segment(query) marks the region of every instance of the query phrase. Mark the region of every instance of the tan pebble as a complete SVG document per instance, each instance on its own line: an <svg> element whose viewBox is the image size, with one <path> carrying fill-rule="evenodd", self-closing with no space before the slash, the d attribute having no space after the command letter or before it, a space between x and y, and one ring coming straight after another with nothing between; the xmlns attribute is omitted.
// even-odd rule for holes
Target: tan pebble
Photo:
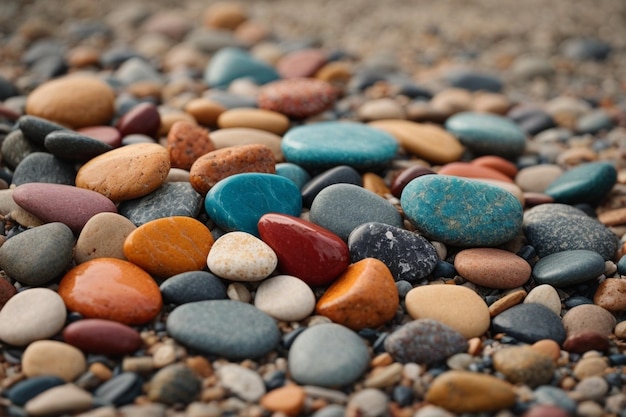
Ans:
<svg viewBox="0 0 626 417"><path fill-rule="evenodd" d="M242 23L247 20L247 13L243 5L237 2L224 1L220 1L210 5L206 10L203 17L205 26L212 28L221 29L234 30Z"/></svg>
<svg viewBox="0 0 626 417"><path fill-rule="evenodd" d="M406 110L408 119L415 122L443 124L449 116L447 112L433 107L430 102L418 101L413 101L407 105Z"/></svg>
<svg viewBox="0 0 626 417"><path fill-rule="evenodd" d="M402 378L402 374L404 367L402 363L396 362L386 366L377 368L375 368L366 378L364 384L365 388L386 388L397 384Z"/></svg>
<svg viewBox="0 0 626 417"><path fill-rule="evenodd" d="M599 285L594 295L593 299L595 304L606 309L607 310L612 313L619 313L626 310L626 279L614 278L608 278Z"/></svg>
<svg viewBox="0 0 626 417"><path fill-rule="evenodd" d="M304 389L296 385L287 385L273 390L263 396L260 400L261 406L272 412L284 413L284 415L292 417L300 415L304 407L306 396Z"/></svg>
<svg viewBox="0 0 626 417"><path fill-rule="evenodd" d="M383 178L374 173L368 172L362 175L362 179L364 188L382 197L385 197L391 194L390 190Z"/></svg>
<svg viewBox="0 0 626 417"><path fill-rule="evenodd" d="M483 347L481 338L477 337L473 337L468 340L468 349L467 353L471 355L475 356L479 355L482 350Z"/></svg>
<svg viewBox="0 0 626 417"><path fill-rule="evenodd" d="M115 407L113 406L105 406L97 408L92 410L81 413L76 415L76 417L118 417L119 415Z"/></svg>
<svg viewBox="0 0 626 417"><path fill-rule="evenodd" d="M490 316L493 317L510 308L521 303L527 295L526 291L522 289L523 290L517 290L505 295L490 305L489 308Z"/></svg>
<svg viewBox="0 0 626 417"><path fill-rule="evenodd" d="M456 113L472 110L473 105L473 95L468 91L463 89L453 88L449 88L438 93L431 99L430 104L434 109L441 111L450 116Z"/></svg>
<svg viewBox="0 0 626 417"><path fill-rule="evenodd" d="M177 360L177 355L176 350L174 346L169 344L163 344L157 348L153 355L153 363L155 368L161 368L165 366L169 365L173 363Z"/></svg>
<svg viewBox="0 0 626 417"><path fill-rule="evenodd" d="M33 417L55 415L62 415L71 414L90 409L92 407L93 395L87 391L74 384L67 384L53 387L45 391L31 399L24 405L24 409L28 415Z"/></svg>
<svg viewBox="0 0 626 417"><path fill-rule="evenodd" d="M266 42L261 42L255 45L250 49L250 53L253 57L269 64L275 66L280 59L284 54L283 50L278 44L273 42L265 41Z"/></svg>
<svg viewBox="0 0 626 417"><path fill-rule="evenodd" d="M193 356L185 359L185 362L188 367L198 375L203 378L208 378L214 374L213 368L211 362L202 356Z"/></svg>
<svg viewBox="0 0 626 417"><path fill-rule="evenodd" d="M85 372L87 368L85 357L81 351L73 346L62 342L50 340L40 340L32 343L27 347L23 354L22 361L22 370L26 376L30 378L45 375L55 375L68 382L72 381Z"/></svg>
<svg viewBox="0 0 626 417"><path fill-rule="evenodd" d="M626 224L626 208L619 208L615 209L609 210L603 212L598 215L598 220L602 223L607 226L614 226Z"/></svg>
<svg viewBox="0 0 626 417"><path fill-rule="evenodd" d="M95 362L90 365L88 370L94 375L101 381L107 381L113 376L113 372L106 366L100 362Z"/></svg>
<svg viewBox="0 0 626 417"><path fill-rule="evenodd" d="M176 122L181 121L186 121L192 123L197 123L195 118L190 114L186 112L173 110L162 113L161 116L161 123L159 129L159 136L167 136L171 128Z"/></svg>
<svg viewBox="0 0 626 417"><path fill-rule="evenodd" d="M531 347L536 350L550 357L555 363L559 359L561 354L561 350L559 344L555 341L551 339L543 339L534 343Z"/></svg>
<svg viewBox="0 0 626 417"><path fill-rule="evenodd" d="M318 70L315 75L315 78L325 81L335 86L347 84L350 79L352 75L352 70L348 64L340 61L334 61L328 63Z"/></svg>
<svg viewBox="0 0 626 417"><path fill-rule="evenodd" d="M531 275L531 267L528 262L514 253L499 249L493 248L472 248L460 251L455 257L454 261L454 265L457 271L461 276L474 284L491 288L504 289L516 288L527 282Z"/></svg>
<svg viewBox="0 0 626 417"><path fill-rule="evenodd" d="M608 369L608 365L605 358L601 357L591 357L587 358L583 358L577 362L573 370L574 376L579 380L589 377L594 376L602 376L607 369Z"/></svg>
<svg viewBox="0 0 626 417"><path fill-rule="evenodd" d="M517 173L515 180L516 184L525 192L530 192L543 193L550 183L563 174L563 169L557 165L547 164L541 164L523 168Z"/></svg>
<svg viewBox="0 0 626 417"><path fill-rule="evenodd" d="M89 220L81 231L75 245L74 258L77 264L83 263L93 259L105 257L114 258L126 260L123 249L124 241L129 234L136 229L136 226L127 218L116 213L98 213Z"/></svg>
<svg viewBox="0 0 626 417"><path fill-rule="evenodd" d="M511 101L503 94L484 92L478 92L474 94L473 103L473 111L482 112L504 115L509 111L512 106Z"/></svg>
<svg viewBox="0 0 626 417"><path fill-rule="evenodd" d="M259 43L265 39L270 35L270 30L262 23L257 21L253 21L247 20L238 25L235 30L234 35L235 38L248 44L254 45Z"/></svg>
<svg viewBox="0 0 626 417"><path fill-rule="evenodd" d="M215 150L216 148L211 139L207 130L197 124L186 121L178 121L173 124L170 129L167 136L167 149L169 153L171 167L189 170L196 160L207 153Z"/></svg>
<svg viewBox="0 0 626 417"><path fill-rule="evenodd" d="M383 98L366 101L357 110L357 117L362 121L368 121L390 119L406 119L406 114L404 108L399 102L391 98Z"/></svg>
<svg viewBox="0 0 626 417"><path fill-rule="evenodd" d="M81 45L73 48L66 54L66 59L70 67L75 68L81 68L91 66L98 65L100 61L100 54L99 50L93 47Z"/></svg>
<svg viewBox="0 0 626 417"><path fill-rule="evenodd" d="M233 146L249 145L254 144L267 146L272 152L277 163L283 161L284 157L281 148L281 144L282 138L278 135L264 130L249 128L228 128L216 130L211 133L211 138L217 150Z"/></svg>
<svg viewBox="0 0 626 417"><path fill-rule="evenodd" d="M227 109L217 102L204 98L198 98L190 101L184 107L185 112L193 116L197 123L207 126L216 126L219 115Z"/></svg>
<svg viewBox="0 0 626 417"><path fill-rule="evenodd" d="M177 69L183 68L201 70L206 67L208 61L206 57L192 46L190 44L182 43L167 49L163 55L163 68L168 72L173 72Z"/></svg>
<svg viewBox="0 0 626 417"><path fill-rule="evenodd" d="M619 339L624 340L626 340L626 321L622 321L616 325L614 331L615 336Z"/></svg>
<svg viewBox="0 0 626 417"><path fill-rule="evenodd" d="M251 301L252 297L250 292L244 284L235 282L228 285L227 290L227 294L229 299L237 301L245 302L247 303Z"/></svg>
<svg viewBox="0 0 626 417"><path fill-rule="evenodd" d="M494 369L503 374L508 381L515 384L524 384L533 388L550 382L553 377L555 369L555 363L552 358L529 346L516 346L505 348L497 351L493 356L493 361Z"/></svg>
<svg viewBox="0 0 626 417"><path fill-rule="evenodd" d="M568 149L558 155L556 161L560 166L575 166L587 162L592 162L598 160L598 156L597 153L587 148L578 147Z"/></svg>
<svg viewBox="0 0 626 417"><path fill-rule="evenodd" d="M144 356L140 357L128 357L124 358L122 364L122 368L124 372L130 372L145 373L154 370L154 361L152 357L148 356Z"/></svg>
<svg viewBox="0 0 626 417"><path fill-rule="evenodd" d="M289 129L290 123L289 119L284 115L274 111L261 109L247 108L234 108L226 111L220 114L217 121L219 128L252 128L270 132L279 135L281 135Z"/></svg>
<svg viewBox="0 0 626 417"><path fill-rule="evenodd" d="M160 101L162 97L163 89L165 88L161 82L151 81L139 81L131 84L126 87L126 91L130 94L140 99L154 98Z"/></svg>
<svg viewBox="0 0 626 417"><path fill-rule="evenodd" d="M393 359L392 357L389 353L385 352L374 357L370 363L371 368L372 367L387 366L393 364Z"/></svg>
<svg viewBox="0 0 626 417"><path fill-rule="evenodd" d="M200 400L203 402L208 402L221 400L226 397L227 394L225 388L218 386L213 386L215 387L210 387L203 390L200 396Z"/></svg>
<svg viewBox="0 0 626 417"><path fill-rule="evenodd" d="M585 304L574 307L567 311L562 320L567 335L570 335L586 331L594 331L606 336L611 335L616 324L616 317L600 305L595 304Z"/></svg>
<svg viewBox="0 0 626 417"><path fill-rule="evenodd" d="M556 314L560 316L561 312L561 302L559 294L555 288L548 284L542 284L532 289L524 301L524 303L536 303L541 304L548 308Z"/></svg>
<svg viewBox="0 0 626 417"><path fill-rule="evenodd" d="M36 227L44 224L44 222L36 216L21 208L17 208L17 209L10 211L9 216L16 222L21 225L25 227Z"/></svg>
<svg viewBox="0 0 626 417"><path fill-rule="evenodd" d="M170 168L169 172L164 182L189 182L190 178L190 174L188 170L186 170L178 168Z"/></svg>

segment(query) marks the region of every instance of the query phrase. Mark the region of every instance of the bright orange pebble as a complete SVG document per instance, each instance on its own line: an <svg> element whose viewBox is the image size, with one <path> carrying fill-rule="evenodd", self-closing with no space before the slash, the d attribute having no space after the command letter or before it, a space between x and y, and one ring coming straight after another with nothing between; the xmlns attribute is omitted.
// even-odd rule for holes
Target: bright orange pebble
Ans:
<svg viewBox="0 0 626 417"><path fill-rule="evenodd" d="M465 162L452 162L441 167L438 172L441 175L447 175L467 178L476 179L490 179L499 180L504 182L513 183L512 179L499 171L489 167L477 165Z"/></svg>
<svg viewBox="0 0 626 417"><path fill-rule="evenodd" d="M272 412L280 412L292 417L298 416L303 409L306 397L306 393L302 387L295 385L288 385L273 390L263 396L260 401L261 406Z"/></svg>

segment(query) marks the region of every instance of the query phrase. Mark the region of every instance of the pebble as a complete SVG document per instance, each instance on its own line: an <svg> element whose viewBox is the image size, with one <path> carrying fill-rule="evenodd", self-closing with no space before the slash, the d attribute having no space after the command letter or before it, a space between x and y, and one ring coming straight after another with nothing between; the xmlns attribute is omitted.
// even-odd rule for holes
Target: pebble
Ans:
<svg viewBox="0 0 626 417"><path fill-rule="evenodd" d="M252 370L236 364L226 364L217 369L217 375L219 379L220 385L232 392L238 397L247 402L252 403L259 401L266 392L265 384L259 374Z"/></svg>
<svg viewBox="0 0 626 417"><path fill-rule="evenodd" d="M572 204L585 203L596 205L605 197L615 184L617 180L617 172L615 167L611 163L605 162L591 162L580 165L565 172L551 183L545 190L546 194L554 198L556 203Z"/></svg>
<svg viewBox="0 0 626 417"><path fill-rule="evenodd" d="M405 215L425 237L447 244L457 246L494 246L511 240L519 233L522 223L522 206L512 194L500 188L477 181L442 175L425 175L414 179L405 187L400 200ZM481 195L485 198L475 199L475 195ZM488 206L482 202L489 202Z"/></svg>
<svg viewBox="0 0 626 417"><path fill-rule="evenodd" d="M491 326L492 331L499 333L504 333L516 339L521 342L530 343L534 343L543 339L552 339L561 345L565 339L566 332L559 316L545 306L535 303L525 303L514 306L498 315L492 319Z"/></svg>
<svg viewBox="0 0 626 417"><path fill-rule="evenodd" d="M74 260L78 264L97 258L114 258L126 260L123 250L123 245L126 238L137 227L129 220L120 214L108 212L101 212L93 216L86 222L78 236L74 249Z"/></svg>
<svg viewBox="0 0 626 417"><path fill-rule="evenodd" d="M278 112L264 109L246 108L229 109L219 115L217 122L219 128L249 128L256 129L273 133L277 135L281 135L287 131L291 125L288 117Z"/></svg>
<svg viewBox="0 0 626 417"><path fill-rule="evenodd" d="M70 323L63 331L63 338L65 342L78 348L85 353L91 353L115 356L119 355L132 354L142 346L142 340L139 334L135 329L120 323L112 321L100 319L85 319Z"/></svg>
<svg viewBox="0 0 626 417"><path fill-rule="evenodd" d="M499 115L470 112L463 112L450 117L445 123L445 129L457 137L460 142L472 152L478 155L494 155L506 158L513 158L521 155L524 151L526 144L526 135L514 122L507 118Z"/></svg>
<svg viewBox="0 0 626 417"><path fill-rule="evenodd" d="M44 285L62 274L72 262L72 251L74 244L74 234L64 223L54 222L26 230L21 233L6 240L0 247L0 265L8 276L25 285L39 286Z"/></svg>
<svg viewBox="0 0 626 417"><path fill-rule="evenodd" d="M310 78L290 78L271 82L261 87L257 99L258 108L273 111L280 113L290 118L301 119L314 116L332 107L337 97L337 92L331 84L323 80Z"/></svg>
<svg viewBox="0 0 626 417"><path fill-rule="evenodd" d="M542 339L532 344L531 347L539 352L552 358L555 362L559 360L561 353L560 345L555 341L551 339Z"/></svg>
<svg viewBox="0 0 626 417"><path fill-rule="evenodd" d="M57 376L38 376L24 379L11 386L6 392L6 397L10 400L12 404L19 406L24 406L29 400L50 389L57 386L64 385L65 381L61 378Z"/></svg>
<svg viewBox="0 0 626 417"><path fill-rule="evenodd" d="M169 153L171 163L171 167L190 170L195 161L207 153L214 151L216 147L206 129L189 121L181 120L174 123L168 131L166 142L166 147Z"/></svg>
<svg viewBox="0 0 626 417"><path fill-rule="evenodd" d="M512 183L512 180L506 175L497 170L488 167L466 162L452 162L441 167L437 172L441 175L447 175L459 177L483 180L493 180L505 183Z"/></svg>
<svg viewBox="0 0 626 417"><path fill-rule="evenodd" d="M557 387L548 385L539 386L533 393L534 397L534 403L542 405L556 406L567 413L567 415L575 415L576 406L576 402L569 397L567 392Z"/></svg>
<svg viewBox="0 0 626 417"><path fill-rule="evenodd" d="M493 365L495 370L501 373L505 376L506 380L514 384L523 384L533 388L545 384L549 384L553 377L556 369L556 365L552 358L544 354L529 346L514 346L504 348L497 351L493 356Z"/></svg>
<svg viewBox="0 0 626 417"><path fill-rule="evenodd" d="M17 127L22 133L25 139L33 145L40 147L44 147L45 137L50 133L62 130L68 130L66 126L55 122L46 118L27 114L21 116L17 121Z"/></svg>
<svg viewBox="0 0 626 417"><path fill-rule="evenodd" d="M544 257L553 253L581 249L594 251L603 256L605 260L614 259L617 249L617 236L595 219L588 216L581 210L569 205L555 203L553 204L544 204L531 208L524 213L523 230L529 244L533 246L540 258Z"/></svg>
<svg viewBox="0 0 626 417"><path fill-rule="evenodd" d="M295 276L312 286L325 285L330 283L347 268L350 261L349 250L345 242L335 234L311 222L285 214L269 213L264 215L259 219L258 228L261 239L272 249L278 258L278 269L286 274Z"/></svg>
<svg viewBox="0 0 626 417"><path fill-rule="evenodd" d="M279 412L291 417L296 417L303 411L306 399L306 393L303 388L297 385L288 385L272 390L261 397L260 401L260 405L271 412Z"/></svg>
<svg viewBox="0 0 626 417"><path fill-rule="evenodd" d="M383 366L376 366L375 370L367 377L363 385L368 388L385 388L393 386L402 380L404 367L402 363L394 362L389 365ZM384 356L390 358L389 361L391 361L391 356Z"/></svg>
<svg viewBox="0 0 626 417"><path fill-rule="evenodd" d="M58 157L65 160L84 162L94 157L113 149L112 146L102 141L76 132L62 130L52 132L46 135L44 142L45 147L49 152Z"/></svg>
<svg viewBox="0 0 626 417"><path fill-rule="evenodd" d="M152 401L170 405L182 403L187 404L193 401L200 394L201 388L201 381L193 371L184 364L173 364L160 369L150 380L147 390L147 397Z"/></svg>
<svg viewBox="0 0 626 417"><path fill-rule="evenodd" d="M362 224L370 222L377 222L400 228L403 226L401 216L395 207L387 200L361 187L351 184L333 184L320 191L313 201L309 215L312 222L331 231L346 242L352 231Z"/></svg>
<svg viewBox="0 0 626 417"><path fill-rule="evenodd" d="M94 76L63 76L43 83L29 94L26 103L26 114L46 119L71 128L79 128L83 127L108 124L114 114L114 107L115 95L113 90L104 82Z"/></svg>
<svg viewBox="0 0 626 417"><path fill-rule="evenodd" d="M531 267L524 259L511 252L494 248L473 248L460 251L454 258L454 265L459 274L472 283L490 288L507 289L519 287L529 280L531 273Z"/></svg>
<svg viewBox="0 0 626 417"><path fill-rule="evenodd" d="M626 300L623 295L626 291L626 280L614 278L610 278L603 281L598 287L593 297L594 303L612 313L620 313L626 310ZM1 253L1 247L0 249L0 255Z"/></svg>
<svg viewBox="0 0 626 417"><path fill-rule="evenodd" d="M351 167L346 165L341 165L325 171L315 176L300 188L304 207L310 208L313 201L320 191L329 186L335 184L343 183L344 184L351 184L359 186L363 186L363 180L361 175L358 171Z"/></svg>
<svg viewBox="0 0 626 417"><path fill-rule="evenodd" d="M365 388L352 396L349 401L346 408L346 413L350 416L352 412L365 417L381 417L387 415L389 399L383 391L373 388Z"/></svg>
<svg viewBox="0 0 626 417"><path fill-rule="evenodd" d="M179 305L197 301L201 301L217 299L227 299L226 287L223 281L216 276L206 271L188 271L170 277L160 285L160 289L164 302L170 304Z"/></svg>
<svg viewBox="0 0 626 417"><path fill-rule="evenodd" d="M74 185L76 175L76 171L73 164L67 161L62 160L49 153L41 152L33 152L24 158L15 169L12 179L12 185L18 186L23 184L36 182L57 184Z"/></svg>
<svg viewBox="0 0 626 417"><path fill-rule="evenodd" d="M225 47L216 52L211 59L204 72L204 80L210 87L226 87L233 81L240 78L249 78L257 84L265 84L279 79L280 77L276 70L268 64L251 56L247 51L239 48L229 47Z"/></svg>
<svg viewBox="0 0 626 417"><path fill-rule="evenodd" d="M124 254L129 261L143 269L150 274L157 277L164 278L184 272L200 270L205 266L207 257L214 242L211 232L204 224L194 218L182 216L171 216L150 221L140 226L129 234L124 243Z"/></svg>
<svg viewBox="0 0 626 417"><path fill-rule="evenodd" d="M610 341L608 336L596 331L591 330L589 331L583 331L569 335L568 335L563 344L563 349L569 352L582 354L589 351L606 352L609 350L610 345Z"/></svg>
<svg viewBox="0 0 626 417"><path fill-rule="evenodd" d="M508 292L498 299L489 305L489 311L491 318L510 308L521 303L527 295L526 291L522 289L519 289Z"/></svg>
<svg viewBox="0 0 626 417"><path fill-rule="evenodd" d="M370 222L359 226L352 231L348 238L348 246L350 253L350 259L354 263L366 258L374 258L383 262L389 269L395 281L405 280L411 282L415 282L429 275L435 268L439 259L436 250L430 242L418 234L410 232L404 229L382 223Z"/></svg>
<svg viewBox="0 0 626 417"><path fill-rule="evenodd" d="M398 174L394 179L391 185L391 192L395 197L400 198L403 191L407 184L416 178L424 175L428 175L437 174L429 168L420 165L416 165L405 169Z"/></svg>
<svg viewBox="0 0 626 417"><path fill-rule="evenodd" d="M142 324L153 320L161 310L162 302L160 291L153 278L146 272L130 262L113 258L98 258L81 264L68 271L60 281L58 292L68 309L78 313L87 318L97 318L106 319L130 325Z"/></svg>
<svg viewBox="0 0 626 417"><path fill-rule="evenodd" d="M311 77L327 63L327 55L323 50L315 48L306 48L289 52L282 56L276 63L276 68L282 79L307 77Z"/></svg>
<svg viewBox="0 0 626 417"><path fill-rule="evenodd" d="M401 326L395 330L386 338L384 343L385 351L391 354L394 360L403 363L415 362L419 364L434 365L441 363L453 355L467 351L468 343L464 335L439 321L425 318L414 320Z"/></svg>
<svg viewBox="0 0 626 417"><path fill-rule="evenodd" d="M204 195L220 181L237 174L246 173L267 173L271 174L275 173L275 161L271 150L264 145L255 144L245 145L233 146L213 151L203 155L195 161L190 170L190 181L195 190Z"/></svg>
<svg viewBox="0 0 626 417"><path fill-rule="evenodd" d="M391 98L378 98L363 103L357 110L357 118L362 121L382 120L391 119L393 120L398 119L402 120L406 118L405 108L396 100Z"/></svg>
<svg viewBox="0 0 626 417"><path fill-rule="evenodd" d="M562 319L563 325L568 335L572 335L581 332L594 331L607 336L611 335L616 324L616 317L600 305L592 304L585 304L573 307L566 312Z"/></svg>
<svg viewBox="0 0 626 417"><path fill-rule="evenodd" d="M31 153L43 150L26 139L23 133L19 130L15 130L6 135L0 146L0 150L2 153L2 160L10 169L15 169L23 159Z"/></svg>
<svg viewBox="0 0 626 417"><path fill-rule="evenodd" d="M515 177L515 182L523 191L528 192L544 193L547 187L559 177L563 174L563 170L560 166L552 164L539 164L521 168Z"/></svg>
<svg viewBox="0 0 626 417"><path fill-rule="evenodd" d="M276 347L279 341L280 333L273 318L253 306L242 302L229 300L210 300L184 304L174 309L167 318L166 326L168 334L182 344L206 354L222 356L232 360L261 357Z"/></svg>
<svg viewBox="0 0 626 417"><path fill-rule="evenodd" d="M437 377L430 386L424 399L429 403L441 407L453 413L475 413L499 411L513 406L517 400L514 386L491 375L464 371L447 371Z"/></svg>
<svg viewBox="0 0 626 417"><path fill-rule="evenodd" d="M57 293L47 288L32 288L20 292L11 297L0 311L0 340L10 345L17 346L26 346L35 341L50 338L57 334L65 326L66 314L65 304Z"/></svg>
<svg viewBox="0 0 626 417"><path fill-rule="evenodd" d="M209 270L217 276L234 281L253 282L265 279L275 270L278 260L276 253L263 241L249 233L236 231L227 233L218 238L213 245L206 260Z"/></svg>
<svg viewBox="0 0 626 417"><path fill-rule="evenodd" d="M626 208L617 208L615 209L611 209L598 214L598 220L606 226L614 226L623 225L626 221Z"/></svg>
<svg viewBox="0 0 626 417"><path fill-rule="evenodd" d="M345 386L351 384L363 375L367 368L370 360L370 355L365 344L358 335L351 330L341 325L333 323L327 323L309 327L296 338L289 351L288 358L289 371L293 379L301 385L312 385L329 388Z"/></svg>
<svg viewBox="0 0 626 417"><path fill-rule="evenodd" d="M588 250L569 250L551 254L541 258L534 266L532 270L533 279L538 284L548 284L558 288L566 287L584 283L591 280L596 279L604 273L604 260L602 256L596 252Z"/></svg>
<svg viewBox="0 0 626 417"><path fill-rule="evenodd" d="M314 293L308 285L302 280L290 275L278 275L264 280L259 286L256 291L254 302L255 307L276 319L282 321L299 321L305 319L314 311L316 302Z"/></svg>
<svg viewBox="0 0 626 417"><path fill-rule="evenodd" d="M115 202L124 201L144 196L155 190L163 183L170 169L169 154L165 148L160 145L152 143L139 143L115 149L90 160L81 167L76 175L76 186L98 192ZM120 170L120 166L124 166L126 169Z"/></svg>
<svg viewBox="0 0 626 417"><path fill-rule="evenodd" d="M573 374L577 379L582 380L582 379L594 376L603 376L608 367L609 367L607 363L606 358L593 356L585 357L577 362L573 369Z"/></svg>
<svg viewBox="0 0 626 417"><path fill-rule="evenodd" d="M282 141L281 148L286 160L301 166L308 170L319 170L328 169L340 165L347 165L359 170L380 168L388 164L395 155L398 148L398 143L394 137L387 133L369 126L352 122L342 122L329 121L294 127L285 133Z"/></svg>
<svg viewBox="0 0 626 417"><path fill-rule="evenodd" d="M608 382L602 376L592 376L581 380L574 389L574 393L579 397L577 398L583 400L589 400L601 402L607 395L610 389Z"/></svg>
<svg viewBox="0 0 626 417"><path fill-rule="evenodd" d="M486 155L475 158L471 162L471 164L489 168L493 169L500 172L510 178L514 179L518 173L518 169L516 165L508 160L498 156L490 155Z"/></svg>
<svg viewBox="0 0 626 417"><path fill-rule="evenodd" d="M28 378L47 375L50 376L57 376L67 382L71 382L86 371L87 367L85 357L81 351L73 346L62 342L51 340L39 340L31 343L24 351L22 358L22 371Z"/></svg>
<svg viewBox="0 0 626 417"><path fill-rule="evenodd" d="M329 318L334 322L355 330L360 330L364 328L377 328L392 319L395 315L399 305L399 298L394 279L386 265L382 262L373 258L366 258L350 265L345 271L326 291L318 301L315 308L316 313Z"/></svg>
<svg viewBox="0 0 626 417"><path fill-rule="evenodd" d="M614 126L615 122L609 113L603 109L597 109L586 114L579 118L574 129L579 133L584 134L597 134L603 131L609 131Z"/></svg>
<svg viewBox="0 0 626 417"><path fill-rule="evenodd" d="M498 76L468 69L461 68L448 71L445 77L451 86L471 91L484 91L496 93L501 91L503 87L503 83Z"/></svg>
<svg viewBox="0 0 626 417"><path fill-rule="evenodd" d="M24 409L29 416L40 416L61 415L89 410L92 406L93 397L91 393L73 384L69 383L62 385L53 387L38 395L30 400L25 404Z"/></svg>
<svg viewBox="0 0 626 417"><path fill-rule="evenodd" d="M184 107L185 112L193 116L198 123L204 126L216 126L219 115L227 109L219 103L206 98L195 98L187 102Z"/></svg>
<svg viewBox="0 0 626 417"><path fill-rule="evenodd" d="M282 137L278 135L267 131L245 127L234 127L232 128L223 128L211 132L211 140L217 149L222 149L233 146L250 145L263 145L270 149L274 157L275 162L282 162L284 158L281 148Z"/></svg>
<svg viewBox="0 0 626 417"><path fill-rule="evenodd" d="M436 320L448 326L462 334L465 338L480 337L486 332L490 324L490 316L488 306L476 292L466 287L454 285L427 285L413 288L406 296L405 301L406 310L413 320L426 318Z"/></svg>
<svg viewBox="0 0 626 417"><path fill-rule="evenodd" d="M619 339L626 339L626 321L621 321L615 326L614 331L615 336Z"/></svg>
<svg viewBox="0 0 626 417"><path fill-rule="evenodd" d="M142 377L138 374L133 372L121 372L99 386L94 392L94 398L105 404L111 404L119 407L133 402L135 398L142 394L144 381Z"/></svg>
<svg viewBox="0 0 626 417"><path fill-rule="evenodd" d="M530 290L523 303L536 303L541 304L548 308L556 314L560 316L562 305L560 297L555 287L549 284L541 284Z"/></svg>
<svg viewBox="0 0 626 417"><path fill-rule="evenodd" d="M5 306L9 299L13 297L17 293L17 289L11 283L8 279L0 279L0 310Z"/></svg>

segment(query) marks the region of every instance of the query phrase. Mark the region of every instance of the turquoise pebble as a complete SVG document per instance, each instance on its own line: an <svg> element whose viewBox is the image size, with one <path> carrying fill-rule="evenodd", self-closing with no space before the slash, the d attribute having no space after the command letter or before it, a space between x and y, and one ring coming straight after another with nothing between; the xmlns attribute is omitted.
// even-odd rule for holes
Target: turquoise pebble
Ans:
<svg viewBox="0 0 626 417"><path fill-rule="evenodd" d="M460 142L472 152L478 155L495 155L507 158L514 158L519 156L524 152L525 146L525 134L521 128L508 118L492 114L469 112L462 112L451 117L446 121L445 126L447 130L458 138Z"/></svg>
<svg viewBox="0 0 626 417"><path fill-rule="evenodd" d="M610 191L617 181L617 172L615 167L611 163L605 162L592 162L583 164L569 170L564 173L550 184L545 191L546 194L554 198L555 202L569 204L588 203L596 206Z"/></svg>
<svg viewBox="0 0 626 417"><path fill-rule="evenodd" d="M247 52L243 49L232 47L227 47L219 50L212 58L206 68L204 75L204 79L207 84L212 87L226 87L234 80L240 78L248 78L260 85L277 80L281 78L274 68L268 64L254 58Z"/></svg>
<svg viewBox="0 0 626 417"><path fill-rule="evenodd" d="M560 288L580 284L598 278L604 271L605 265L603 256L594 251L586 250L570 250L552 254L540 259L533 268L532 274L534 279L537 284L547 284Z"/></svg>
<svg viewBox="0 0 626 417"><path fill-rule="evenodd" d="M451 176L435 175L425 175L412 180L404 189L401 196L401 206L406 216L425 237L456 246L495 246L509 241L520 232L523 218L523 209L519 201L510 193L501 188L478 181Z"/></svg>
<svg viewBox="0 0 626 417"><path fill-rule="evenodd" d="M276 174L292 180L300 190L307 183L308 183L311 178L310 174L303 168L298 165L292 163L286 162L276 164L275 168L276 170Z"/></svg>
<svg viewBox="0 0 626 417"><path fill-rule="evenodd" d="M623 255L619 260L617 264L617 272L621 275L626 275L626 255Z"/></svg>
<svg viewBox="0 0 626 417"><path fill-rule="evenodd" d="M226 231L243 231L259 237L257 225L258 221L264 214L272 212L300 216L302 207L302 200L299 188L290 180L279 175L262 173L243 173L228 177L218 182L207 194L205 200L205 209L210 218L221 228Z"/></svg>
<svg viewBox="0 0 626 417"><path fill-rule="evenodd" d="M362 124L351 122L337 122L333 121L299 126L291 129L284 135L281 147L286 160L299 165L306 169L320 170L342 165L348 165L358 170L371 169L383 167L392 160L398 149L398 143L392 136L385 132Z"/></svg>

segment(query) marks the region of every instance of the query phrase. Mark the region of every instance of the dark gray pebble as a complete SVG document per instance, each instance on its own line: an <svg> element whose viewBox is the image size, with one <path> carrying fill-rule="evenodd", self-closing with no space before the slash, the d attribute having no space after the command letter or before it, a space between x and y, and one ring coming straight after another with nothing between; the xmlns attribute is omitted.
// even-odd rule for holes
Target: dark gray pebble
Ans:
<svg viewBox="0 0 626 417"><path fill-rule="evenodd" d="M187 404L193 401L200 392L202 385L201 381L189 367L180 363L176 363L167 366L159 370L152 378L149 383L147 392L149 399L153 401L170 405L179 404Z"/></svg>
<svg viewBox="0 0 626 417"><path fill-rule="evenodd" d="M543 339L551 339L562 345L566 337L566 333L560 317L548 308L539 303L525 303L516 305L508 309L494 317L491 324L492 329L492 333L504 333L522 342L531 344Z"/></svg>
<svg viewBox="0 0 626 417"><path fill-rule="evenodd" d="M160 286L161 293L165 302L170 304L179 305L191 302L218 299L227 299L226 286L220 278L206 271L189 271L172 276L163 282Z"/></svg>
<svg viewBox="0 0 626 417"><path fill-rule="evenodd" d="M17 129L7 135L2 142L0 150L3 162L11 169L15 169L23 159L31 153L43 151L43 149L32 142L27 140L21 130Z"/></svg>
<svg viewBox="0 0 626 417"><path fill-rule="evenodd" d="M448 73L446 77L451 86L453 87L465 89L471 91L485 91L497 93L501 91L503 87L503 83L498 76L469 70L455 70Z"/></svg>
<svg viewBox="0 0 626 417"><path fill-rule="evenodd" d="M66 383L62 378L55 376L36 376L22 380L11 387L4 395L15 405L22 406L25 404L31 399L43 392L51 388L62 385Z"/></svg>
<svg viewBox="0 0 626 417"><path fill-rule="evenodd" d="M47 150L54 155L62 159L71 161L84 162L89 160L94 157L113 149L110 145L99 140L91 138L75 132L62 130L49 133L45 138L44 145Z"/></svg>
<svg viewBox="0 0 626 417"><path fill-rule="evenodd" d="M59 130L67 130L67 128L61 125L36 116L29 115L25 115L18 118L17 126L23 133L25 138L35 145L42 147L44 146L45 137L51 132Z"/></svg>
<svg viewBox="0 0 626 417"><path fill-rule="evenodd" d="M115 376L102 384L94 392L94 397L103 404L110 404L118 407L135 402L135 398L142 394L144 381L142 377L138 374L133 372L125 372Z"/></svg>
<svg viewBox="0 0 626 417"><path fill-rule="evenodd" d="M319 174L314 177L301 188L303 206L309 208L313 201L320 191L330 185L341 183L353 184L359 186L363 186L361 174L350 166L342 165L330 169Z"/></svg>
<svg viewBox="0 0 626 417"><path fill-rule="evenodd" d="M18 186L23 184L36 182L61 184L70 185L75 185L76 171L73 164L62 160L49 153L41 152L33 152L24 158L15 169L12 181L13 185Z"/></svg>

